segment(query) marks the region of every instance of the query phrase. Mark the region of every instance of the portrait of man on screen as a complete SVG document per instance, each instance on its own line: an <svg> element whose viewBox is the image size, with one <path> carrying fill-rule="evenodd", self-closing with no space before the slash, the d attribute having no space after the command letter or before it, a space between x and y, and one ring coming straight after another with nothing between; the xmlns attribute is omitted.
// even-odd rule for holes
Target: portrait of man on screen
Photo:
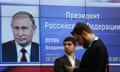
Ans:
<svg viewBox="0 0 120 72"><path fill-rule="evenodd" d="M24 63L33 62L39 62L39 44L35 42L32 41L34 35L36 31L37 27L35 23L34 17L32 16L33 15L25 11L20 11L16 13L15 13L12 18L11 25L10 24L13 34L13 36L14 40L12 40L2 43L2 62L26 62Z"/></svg>

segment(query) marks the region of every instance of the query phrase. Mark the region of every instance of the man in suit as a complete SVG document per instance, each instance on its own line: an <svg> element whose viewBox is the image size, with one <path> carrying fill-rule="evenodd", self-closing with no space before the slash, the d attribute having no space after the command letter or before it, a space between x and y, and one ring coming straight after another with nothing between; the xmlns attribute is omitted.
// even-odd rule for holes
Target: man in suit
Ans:
<svg viewBox="0 0 120 72"><path fill-rule="evenodd" d="M64 56L60 57L55 60L54 68L54 72L73 72L75 68L77 68L79 66L80 62L79 60L75 58L74 53L74 52L76 48L76 43L75 39L71 37L66 37L68 38L65 38L63 43L64 45L64 50L66 54Z"/></svg>
<svg viewBox="0 0 120 72"><path fill-rule="evenodd" d="M95 35L92 31L89 26L84 23L78 22L71 33L77 41L79 44L80 45L82 45L86 50L82 58L81 63L78 69L77 69L73 72L105 72L106 70L106 69L108 62L108 55L107 50L104 44L101 40L101 39L96 36ZM106 71L108 72L110 70Z"/></svg>
<svg viewBox="0 0 120 72"><path fill-rule="evenodd" d="M37 43L33 42L32 41L33 36L36 30L36 27L35 22L33 17L30 13L22 11L21 11L19 12L18 12L14 15L12 19L11 26L13 32L14 40L10 41L7 42L2 44L2 62L39 62L39 45Z"/></svg>

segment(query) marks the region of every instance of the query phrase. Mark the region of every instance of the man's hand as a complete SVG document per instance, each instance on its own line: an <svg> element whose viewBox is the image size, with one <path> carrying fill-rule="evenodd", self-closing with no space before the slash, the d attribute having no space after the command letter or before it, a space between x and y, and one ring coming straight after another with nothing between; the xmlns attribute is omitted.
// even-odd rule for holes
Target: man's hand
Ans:
<svg viewBox="0 0 120 72"><path fill-rule="evenodd" d="M75 67L71 66L65 66L67 71L70 72L74 72Z"/></svg>

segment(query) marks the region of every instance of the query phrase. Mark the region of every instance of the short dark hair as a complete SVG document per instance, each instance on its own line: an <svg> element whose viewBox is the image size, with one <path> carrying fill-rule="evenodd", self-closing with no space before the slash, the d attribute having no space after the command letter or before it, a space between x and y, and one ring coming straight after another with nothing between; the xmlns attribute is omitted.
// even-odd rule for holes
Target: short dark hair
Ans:
<svg viewBox="0 0 120 72"><path fill-rule="evenodd" d="M29 13L24 11L19 11L21 12L17 12L17 13L13 15L12 19L16 16L22 14L28 15L28 16L30 19L34 27L35 25L35 21L33 16L31 16L33 15Z"/></svg>
<svg viewBox="0 0 120 72"><path fill-rule="evenodd" d="M72 37L67 37L65 38L63 43L64 45L64 42L69 41L71 41L75 46L76 44L76 40Z"/></svg>
<svg viewBox="0 0 120 72"><path fill-rule="evenodd" d="M84 23L80 22L76 23L76 24L72 32L70 33L73 35L75 33L79 35L81 35L83 31L85 31L89 33L92 33L92 31L88 25Z"/></svg>

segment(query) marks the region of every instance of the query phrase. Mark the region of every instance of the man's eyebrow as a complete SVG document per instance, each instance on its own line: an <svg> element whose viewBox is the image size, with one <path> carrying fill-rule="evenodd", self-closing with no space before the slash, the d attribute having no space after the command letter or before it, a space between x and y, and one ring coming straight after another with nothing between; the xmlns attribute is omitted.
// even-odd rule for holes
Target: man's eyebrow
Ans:
<svg viewBox="0 0 120 72"><path fill-rule="evenodd" d="M13 28L20 28L18 26L14 26Z"/></svg>
<svg viewBox="0 0 120 72"><path fill-rule="evenodd" d="M15 28L20 28L25 29L26 28L27 29L29 27L23 26L22 27L16 26L12 27Z"/></svg>

